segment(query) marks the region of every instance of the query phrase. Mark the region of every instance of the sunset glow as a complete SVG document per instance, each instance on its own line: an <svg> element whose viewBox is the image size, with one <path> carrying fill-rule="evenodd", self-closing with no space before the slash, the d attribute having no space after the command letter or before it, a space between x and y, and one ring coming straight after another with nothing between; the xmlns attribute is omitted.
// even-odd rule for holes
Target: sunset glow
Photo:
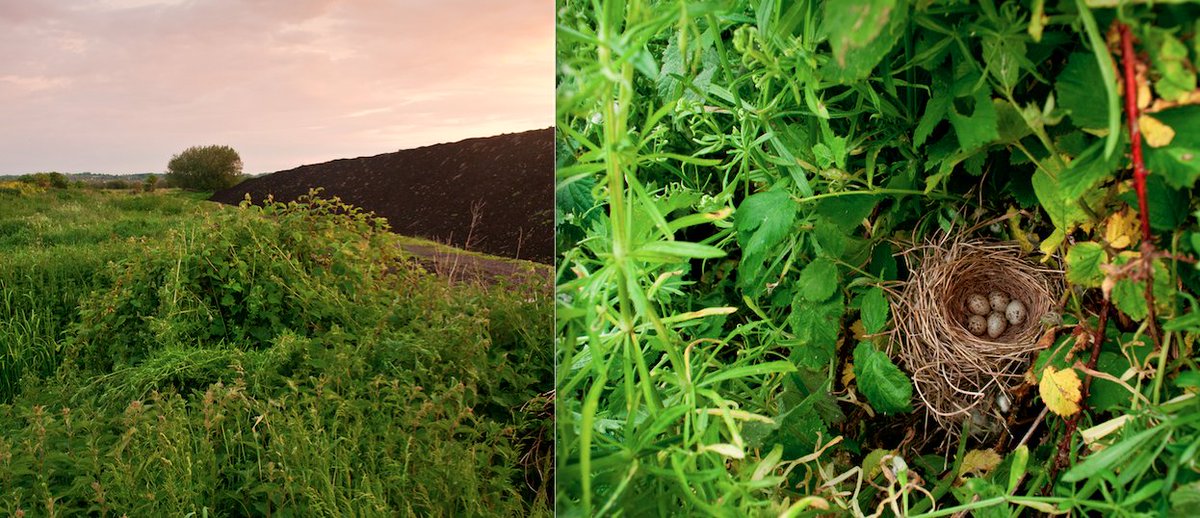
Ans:
<svg viewBox="0 0 1200 518"><path fill-rule="evenodd" d="M193 145L224 144L239 150L247 173L269 172L332 159L378 154L405 148L552 126L554 114L554 7L550 1L268 0L35 0L0 4L0 175L42 171L120 173L163 172L171 155Z"/></svg>

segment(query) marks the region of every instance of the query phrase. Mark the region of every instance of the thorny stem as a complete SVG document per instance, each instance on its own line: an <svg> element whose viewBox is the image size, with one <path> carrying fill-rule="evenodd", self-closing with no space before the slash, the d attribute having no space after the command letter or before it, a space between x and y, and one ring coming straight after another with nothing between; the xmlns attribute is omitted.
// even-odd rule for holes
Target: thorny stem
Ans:
<svg viewBox="0 0 1200 518"><path fill-rule="evenodd" d="M1117 21L1117 25L1121 40L1125 101L1128 129L1130 136L1132 158L1134 170L1134 182L1138 201L1142 235L1142 259L1144 263L1144 276L1146 280L1145 297L1148 309L1147 318L1149 333L1156 349L1162 347L1156 325L1155 304L1153 293L1153 265L1154 247L1149 222L1149 216L1146 192L1146 171L1143 158L1140 132L1138 124L1139 111L1137 106L1138 88L1135 72L1137 61L1137 57L1133 49L1132 34L1129 26Z"/></svg>
<svg viewBox="0 0 1200 518"><path fill-rule="evenodd" d="M1084 412L1092 378L1090 374L1085 373L1080 393L1080 411L1074 414L1067 422L1065 432L1059 444L1056 460L1050 468L1050 479L1054 479L1058 470L1066 466L1072 437ZM1102 343L1103 343L1110 306L1110 301L1105 297L1101 306L1097 328L1093 337L1091 354L1086 365L1089 371L1095 370Z"/></svg>

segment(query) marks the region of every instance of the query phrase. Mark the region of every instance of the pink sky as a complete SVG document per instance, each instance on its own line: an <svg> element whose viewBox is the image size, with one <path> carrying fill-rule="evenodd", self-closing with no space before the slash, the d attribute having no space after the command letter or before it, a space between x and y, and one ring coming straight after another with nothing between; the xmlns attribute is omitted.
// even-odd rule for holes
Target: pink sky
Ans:
<svg viewBox="0 0 1200 518"><path fill-rule="evenodd" d="M41 171L121 173L163 172L171 156L192 145L225 144L239 150L247 173L270 172L333 159L378 154L416 146L553 126L554 114L554 3L547 0L0 0L0 175Z"/></svg>

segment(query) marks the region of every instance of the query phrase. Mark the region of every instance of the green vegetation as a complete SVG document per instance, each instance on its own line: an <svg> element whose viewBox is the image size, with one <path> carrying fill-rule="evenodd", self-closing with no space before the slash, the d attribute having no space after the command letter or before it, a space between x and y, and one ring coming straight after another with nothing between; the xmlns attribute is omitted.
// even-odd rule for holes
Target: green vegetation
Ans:
<svg viewBox="0 0 1200 518"><path fill-rule="evenodd" d="M203 194L86 191L70 189L30 194L0 194L0 413L0 512L6 515L193 516L431 515L520 516L550 514L550 295L533 286L457 287L412 266L383 222L335 200L310 197L291 203L231 208L203 202Z"/></svg>
<svg viewBox="0 0 1200 518"><path fill-rule="evenodd" d="M1200 206L1191 192L1200 173L1200 93L1197 89L1197 4L1083 1L960 2L891 0L707 2L558 0L558 199L557 502L562 515L799 516L803 515L1006 516L1031 512L1185 517L1200 513L1200 374L1194 344L1200 325L1197 303ZM947 233L1019 243L1030 258L1067 271L1058 314L1046 316L1042 346L998 436L986 441L931 429L909 378L889 353L894 314L881 291L907 279L901 250ZM1134 151L1144 158L1150 175L1130 174ZM1137 93L1136 110L1123 109L1124 94ZM1134 141L1126 117L1142 135Z"/></svg>
<svg viewBox="0 0 1200 518"><path fill-rule="evenodd" d="M239 153L229 146L211 145L209 146L193 146L172 157L168 164L167 178L171 185L189 190L206 191L216 191L238 184L243 178L242 171L243 165Z"/></svg>

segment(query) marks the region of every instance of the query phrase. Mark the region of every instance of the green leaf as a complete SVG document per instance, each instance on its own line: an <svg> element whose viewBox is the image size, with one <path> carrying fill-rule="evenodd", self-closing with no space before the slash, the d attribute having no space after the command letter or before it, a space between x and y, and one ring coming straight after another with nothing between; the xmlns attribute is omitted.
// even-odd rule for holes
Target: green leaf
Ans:
<svg viewBox="0 0 1200 518"><path fill-rule="evenodd" d="M1200 481L1195 481L1190 483L1181 485L1173 490L1169 498L1171 505L1171 516L1200 516Z"/></svg>
<svg viewBox="0 0 1200 518"><path fill-rule="evenodd" d="M734 215L734 221L737 232L737 240L743 254L739 271L739 283L743 288L758 284L764 262L767 258L792 230L797 215L796 206L787 191L780 189L748 196L737 209Z"/></svg>
<svg viewBox="0 0 1200 518"><path fill-rule="evenodd" d="M1166 428L1164 427L1156 427L1143 431L1091 455L1085 460L1063 474L1061 480L1070 483L1092 478L1102 472L1112 471L1118 463L1128 459L1128 455Z"/></svg>
<svg viewBox="0 0 1200 518"><path fill-rule="evenodd" d="M883 329L888 320L890 307L887 299L882 289L874 286L861 297L861 316L865 331L869 334L873 334L878 332Z"/></svg>
<svg viewBox="0 0 1200 518"><path fill-rule="evenodd" d="M1190 105L1161 111L1154 114L1157 119L1176 130L1176 136L1169 145L1161 148L1143 147L1147 169L1152 171L1152 176L1162 176L1168 186L1174 188L1191 188L1200 176L1200 106Z"/></svg>
<svg viewBox="0 0 1200 518"><path fill-rule="evenodd" d="M1117 383L1103 379L1094 378L1088 394L1088 404L1094 411L1108 411L1120 406L1127 406L1132 398L1132 394L1126 389ZM1100 371L1111 375L1115 377L1120 378L1130 366L1129 360L1123 355L1105 351L1099 355L1096 368Z"/></svg>
<svg viewBox="0 0 1200 518"><path fill-rule="evenodd" d="M838 272L836 264L828 258L819 257L807 265L802 271L797 282L803 296L809 301L818 302L829 299L837 289L838 283Z"/></svg>
<svg viewBox="0 0 1200 518"><path fill-rule="evenodd" d="M1124 278L1117 281L1111 293L1111 298L1114 306L1134 320L1144 320L1148 314L1148 309L1146 301L1144 297L1145 282L1136 282L1128 278Z"/></svg>
<svg viewBox="0 0 1200 518"><path fill-rule="evenodd" d="M1063 230L1071 228L1088 218L1077 205L1074 199L1064 196L1059 183L1050 177L1044 171L1039 170L1032 176L1032 184L1037 198L1056 228Z"/></svg>
<svg viewBox="0 0 1200 518"><path fill-rule="evenodd" d="M846 0L838 2L830 2L825 5L824 29L828 32L834 58L831 71L837 80L843 83L865 78L888 53L902 34L907 20L907 9L897 7L897 0Z"/></svg>
<svg viewBox="0 0 1200 518"><path fill-rule="evenodd" d="M833 257L842 257L846 251L847 243L847 237L843 230L837 225L825 218L819 218L816 222L814 227L813 235L824 254Z"/></svg>
<svg viewBox="0 0 1200 518"><path fill-rule="evenodd" d="M816 203L815 212L841 228L844 232L848 232L860 226L864 220L871 214L879 200L878 195L855 194L853 195L844 195L820 199Z"/></svg>
<svg viewBox="0 0 1200 518"><path fill-rule="evenodd" d="M927 102L923 113L913 134L913 144L918 147L923 145L936 126L945 118L952 99L949 89L944 83L935 78L933 82L933 93Z"/></svg>
<svg viewBox="0 0 1200 518"><path fill-rule="evenodd" d="M794 362L814 368L826 368L832 358L842 325L842 317L845 311L843 295L839 292L830 300L816 303L808 301L802 296L797 295L793 300L789 322L797 340L790 356Z"/></svg>
<svg viewBox="0 0 1200 518"><path fill-rule="evenodd" d="M1176 229L1186 221L1188 215L1189 197L1186 193L1167 186L1165 180L1161 175L1151 174L1146 177L1146 190L1150 227L1157 231L1167 231ZM1139 206L1136 193L1132 190L1122 194L1120 198L1136 210Z"/></svg>
<svg viewBox="0 0 1200 518"><path fill-rule="evenodd" d="M1089 288L1099 287L1104 279L1104 274L1100 269L1100 265L1106 261L1106 255L1102 246L1094 242L1084 242L1074 245L1069 249L1066 257L1067 269L1066 277L1069 282L1076 285Z"/></svg>
<svg viewBox="0 0 1200 518"><path fill-rule="evenodd" d="M948 116L949 121L954 128L961 148L966 151L977 149L999 138L997 113L990 97L990 88L980 87L970 96L956 98L951 104Z"/></svg>
<svg viewBox="0 0 1200 518"><path fill-rule="evenodd" d="M1098 129L1108 128L1107 102L1103 86L1104 80L1093 55L1082 53L1074 53L1068 59L1067 65L1055 80L1055 97L1059 104L1068 114L1075 125L1081 128Z"/></svg>
<svg viewBox="0 0 1200 518"><path fill-rule="evenodd" d="M1097 140L1072 161L1068 166L1058 177L1061 192L1060 196L1066 199L1077 199L1096 185L1109 177L1119 166L1124 157L1115 153L1105 160L1103 152L1104 142Z"/></svg>
<svg viewBox="0 0 1200 518"><path fill-rule="evenodd" d="M1158 78L1154 82L1154 87L1159 96L1169 101L1177 101L1188 95L1191 91L1195 90L1197 85L1196 74L1188 60L1188 52L1186 46L1167 31L1162 29L1150 28L1150 54L1155 70L1158 74Z"/></svg>
<svg viewBox="0 0 1200 518"><path fill-rule="evenodd" d="M901 412L908 412L912 410L913 385L909 379L892 361L888 355L875 349L871 342L859 342L854 351L854 370L859 391L864 395L875 410L883 414L891 414Z"/></svg>
<svg viewBox="0 0 1200 518"><path fill-rule="evenodd" d="M691 258L708 259L722 257L726 255L725 251L714 246L697 243L678 241L657 241L644 244L631 255L646 260L659 260L667 262L677 261L684 258Z"/></svg>
<svg viewBox="0 0 1200 518"><path fill-rule="evenodd" d="M1004 87L1005 91L1011 91L1016 84L1019 77L1020 69L1027 68L1028 61L1025 57L1026 48L1023 36L998 32L990 32L982 38L983 57L989 71L998 83Z"/></svg>

